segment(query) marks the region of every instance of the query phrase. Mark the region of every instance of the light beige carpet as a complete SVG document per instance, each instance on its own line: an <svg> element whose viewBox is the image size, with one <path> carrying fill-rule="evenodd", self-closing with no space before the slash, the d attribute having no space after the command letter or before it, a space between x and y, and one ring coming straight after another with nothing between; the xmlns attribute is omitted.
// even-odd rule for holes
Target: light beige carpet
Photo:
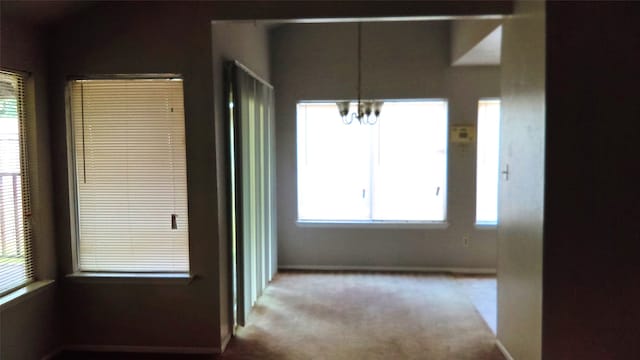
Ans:
<svg viewBox="0 0 640 360"><path fill-rule="evenodd" d="M500 360L504 359L495 345L495 338L468 298L456 283L455 278L449 276L389 274L345 273L281 273L269 285L251 313L247 326L239 330L237 335L231 342L221 359L386 359L409 359Z"/></svg>
<svg viewBox="0 0 640 360"><path fill-rule="evenodd" d="M495 276L487 276L477 275L475 276L456 276L457 282L470 299L483 319L491 329L495 335L497 332L497 281Z"/></svg>

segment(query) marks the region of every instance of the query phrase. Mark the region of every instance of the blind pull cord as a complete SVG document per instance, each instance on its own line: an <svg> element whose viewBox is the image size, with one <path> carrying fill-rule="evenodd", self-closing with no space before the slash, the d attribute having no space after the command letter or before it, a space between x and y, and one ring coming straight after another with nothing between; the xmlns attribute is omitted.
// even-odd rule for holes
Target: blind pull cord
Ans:
<svg viewBox="0 0 640 360"><path fill-rule="evenodd" d="M171 229L175 230L178 229L177 222L177 214L171 214Z"/></svg>
<svg viewBox="0 0 640 360"><path fill-rule="evenodd" d="M82 130L82 142L83 164L83 183L86 184L86 158L85 135L85 127L84 104L84 84L85 83L81 82L81 108Z"/></svg>

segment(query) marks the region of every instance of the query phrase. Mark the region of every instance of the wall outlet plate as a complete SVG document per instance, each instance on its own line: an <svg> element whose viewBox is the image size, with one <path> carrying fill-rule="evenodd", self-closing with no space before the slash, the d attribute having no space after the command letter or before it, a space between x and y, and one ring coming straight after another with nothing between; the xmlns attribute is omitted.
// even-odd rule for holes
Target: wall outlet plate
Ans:
<svg viewBox="0 0 640 360"><path fill-rule="evenodd" d="M475 126L471 125L456 125L451 127L451 135L450 142L458 144L465 144L474 143L476 135L476 130Z"/></svg>

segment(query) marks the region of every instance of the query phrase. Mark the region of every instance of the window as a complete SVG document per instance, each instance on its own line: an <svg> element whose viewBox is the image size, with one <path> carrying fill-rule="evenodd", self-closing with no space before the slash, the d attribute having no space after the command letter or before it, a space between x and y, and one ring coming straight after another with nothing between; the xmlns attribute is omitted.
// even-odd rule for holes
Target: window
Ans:
<svg viewBox="0 0 640 360"><path fill-rule="evenodd" d="M359 222L444 222L446 215L447 129L447 102L442 100L385 101L384 108L376 125L343 125L335 103L311 102L299 103L297 109L298 221ZM351 112L356 111L353 102Z"/></svg>
<svg viewBox="0 0 640 360"><path fill-rule="evenodd" d="M189 271L187 197L183 96L183 84L181 79L157 79L121 79L75 80L69 83L70 103L70 116L72 127L72 156L75 167L75 194L77 270L91 272L185 272Z"/></svg>
<svg viewBox="0 0 640 360"><path fill-rule="evenodd" d="M33 280L33 271L31 253L30 202L26 146L25 141L25 121L23 101L23 77L16 73L0 71L0 236L0 296L5 294Z"/></svg>
<svg viewBox="0 0 640 360"><path fill-rule="evenodd" d="M478 124L477 147L476 212L476 223L480 225L493 225L497 224L498 189L499 171L499 143L500 121L500 100L480 100L478 106Z"/></svg>

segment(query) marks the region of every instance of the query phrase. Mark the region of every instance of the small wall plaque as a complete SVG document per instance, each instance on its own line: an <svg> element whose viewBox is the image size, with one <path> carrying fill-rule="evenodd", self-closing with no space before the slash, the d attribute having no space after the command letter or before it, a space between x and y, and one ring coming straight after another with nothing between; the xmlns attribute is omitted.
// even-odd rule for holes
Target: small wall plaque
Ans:
<svg viewBox="0 0 640 360"><path fill-rule="evenodd" d="M474 142L476 135L475 126L471 125L456 125L451 127L451 135L450 139L451 143L464 144L469 144Z"/></svg>

